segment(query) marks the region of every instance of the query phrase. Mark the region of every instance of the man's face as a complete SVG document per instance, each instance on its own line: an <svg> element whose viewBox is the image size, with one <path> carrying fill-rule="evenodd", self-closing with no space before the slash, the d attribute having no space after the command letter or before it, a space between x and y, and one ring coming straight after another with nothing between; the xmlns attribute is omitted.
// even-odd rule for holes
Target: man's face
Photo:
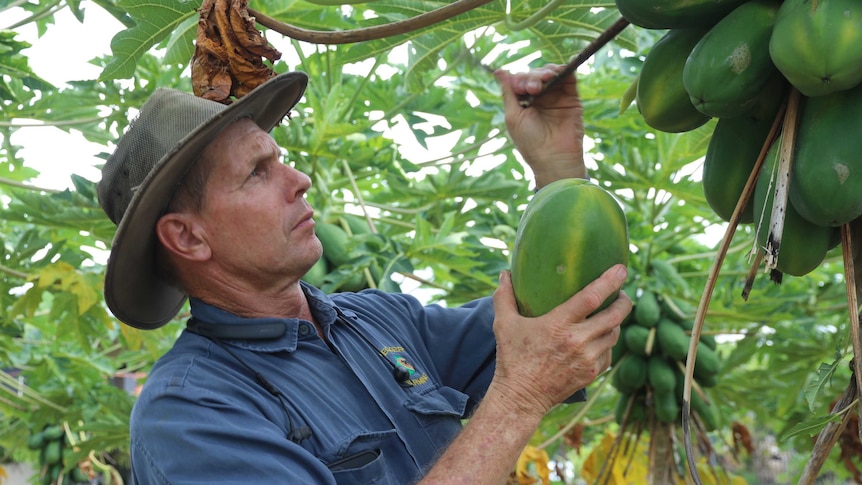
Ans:
<svg viewBox="0 0 862 485"><path fill-rule="evenodd" d="M303 197L312 184L308 176L282 163L280 150L272 137L250 120L244 119L232 124L211 143L202 154L211 168L199 217L206 234L207 242L212 250L212 259L224 274L248 282L261 289L272 289L273 284L287 284L300 278L321 257L322 247L314 232L313 210Z"/></svg>

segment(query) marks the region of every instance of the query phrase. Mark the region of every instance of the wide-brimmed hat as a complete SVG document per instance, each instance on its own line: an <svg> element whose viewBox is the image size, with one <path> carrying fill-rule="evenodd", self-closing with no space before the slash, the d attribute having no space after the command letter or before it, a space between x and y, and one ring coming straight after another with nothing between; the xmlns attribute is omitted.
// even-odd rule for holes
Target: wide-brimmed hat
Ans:
<svg viewBox="0 0 862 485"><path fill-rule="evenodd" d="M156 329L174 318L184 303L187 294L158 276L155 263L156 240L155 225L168 206L178 185L205 147L224 129L237 120L250 117L267 133L282 121L303 95L309 78L303 72L292 72L275 76L231 104L226 105L172 89L159 89L148 99L104 166L98 188L99 202L110 219L118 225L106 268L104 294L107 305L116 317L130 326L142 329Z"/></svg>

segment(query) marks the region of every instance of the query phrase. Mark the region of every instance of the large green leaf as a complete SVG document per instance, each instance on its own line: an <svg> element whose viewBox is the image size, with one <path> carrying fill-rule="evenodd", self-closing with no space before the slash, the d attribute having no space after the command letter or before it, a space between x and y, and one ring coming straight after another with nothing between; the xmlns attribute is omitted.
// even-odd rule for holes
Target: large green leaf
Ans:
<svg viewBox="0 0 862 485"><path fill-rule="evenodd" d="M113 55L113 59L104 69L98 78L102 81L129 78L135 73L136 64L141 57L154 46L174 33L180 25L185 25L187 30L187 19L195 15L200 4L195 2L179 0L119 0L116 6L125 10L136 23L136 25L115 35L111 42L111 48ZM188 35L180 36L188 42Z"/></svg>

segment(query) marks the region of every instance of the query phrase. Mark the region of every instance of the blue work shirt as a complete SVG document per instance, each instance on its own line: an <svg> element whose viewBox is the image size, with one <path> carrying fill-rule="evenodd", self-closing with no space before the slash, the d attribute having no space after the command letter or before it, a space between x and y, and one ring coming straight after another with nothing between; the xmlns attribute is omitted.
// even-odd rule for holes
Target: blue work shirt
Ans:
<svg viewBox="0 0 862 485"><path fill-rule="evenodd" d="M418 480L461 429L461 422L481 399L493 376L495 351L492 301L487 297L457 308L424 306L411 296L370 290L328 296L313 287L302 284L312 312L327 340L320 338L311 322L297 319L245 319L192 298L192 316L199 321L235 325L282 321L287 332L275 339L211 339L185 329L172 348L153 367L131 414L131 451L133 478L137 484L408 484ZM285 396L283 403L254 377L256 372ZM297 443L287 438L292 430L308 428L311 434Z"/></svg>

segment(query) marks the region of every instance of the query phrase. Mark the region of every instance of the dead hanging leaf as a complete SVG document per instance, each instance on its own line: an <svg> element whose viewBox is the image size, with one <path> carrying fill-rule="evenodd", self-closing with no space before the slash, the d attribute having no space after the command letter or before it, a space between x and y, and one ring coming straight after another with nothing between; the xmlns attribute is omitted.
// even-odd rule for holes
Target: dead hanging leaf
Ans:
<svg viewBox="0 0 862 485"><path fill-rule="evenodd" d="M578 423L572 428L564 435L564 441L566 445L575 450L579 456L583 445L583 432L585 427L584 423Z"/></svg>
<svg viewBox="0 0 862 485"><path fill-rule="evenodd" d="M518 459L516 466L515 473L516 484L521 485L533 485L537 484L548 485L550 481L549 456L544 450L528 445L523 451Z"/></svg>
<svg viewBox="0 0 862 485"><path fill-rule="evenodd" d="M264 63L264 58L272 62L280 59L281 53L272 47L256 27L254 18L247 11L247 0L204 0L200 12L197 31L195 52L192 61L192 82L194 95L226 104L231 103L231 97L240 98L276 74L268 65Z"/></svg>
<svg viewBox="0 0 862 485"><path fill-rule="evenodd" d="M739 422L733 422L732 427L733 443L734 451L738 454L741 450L745 450L750 456L753 455L754 447L752 437L748 428L743 424Z"/></svg>

